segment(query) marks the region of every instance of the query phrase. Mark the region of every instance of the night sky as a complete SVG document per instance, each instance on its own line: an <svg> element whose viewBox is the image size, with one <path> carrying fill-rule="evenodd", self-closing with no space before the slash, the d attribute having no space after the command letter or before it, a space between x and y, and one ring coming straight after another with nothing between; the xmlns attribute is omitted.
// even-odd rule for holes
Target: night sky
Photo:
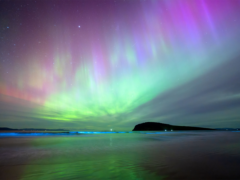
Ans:
<svg viewBox="0 0 240 180"><path fill-rule="evenodd" d="M59 128L85 130L132 130L136 124L148 121L182 125L205 127L240 127L240 0L77 0L73 1L51 0L22 1L18 0L2 0L0 4L0 127L23 128Z"/></svg>

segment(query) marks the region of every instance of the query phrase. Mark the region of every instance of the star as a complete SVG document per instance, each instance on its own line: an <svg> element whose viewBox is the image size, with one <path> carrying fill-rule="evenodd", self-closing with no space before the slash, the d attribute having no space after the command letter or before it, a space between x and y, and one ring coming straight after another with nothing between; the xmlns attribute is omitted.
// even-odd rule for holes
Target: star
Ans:
<svg viewBox="0 0 240 180"><path fill-rule="evenodd" d="M78 25L78 29L79 28L82 26Z"/></svg>

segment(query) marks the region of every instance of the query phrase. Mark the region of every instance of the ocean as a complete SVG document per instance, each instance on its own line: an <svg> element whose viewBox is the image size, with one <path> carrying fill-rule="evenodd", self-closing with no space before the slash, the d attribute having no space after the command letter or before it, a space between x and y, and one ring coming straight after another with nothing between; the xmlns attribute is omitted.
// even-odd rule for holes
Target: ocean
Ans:
<svg viewBox="0 0 240 180"><path fill-rule="evenodd" d="M0 180L86 180L105 180L109 179L124 180L170 180L174 179L205 180L222 179L227 180L236 179L240 179L240 132L216 131L181 131L177 132L162 132L156 133L152 132L136 133L80 134L57 134L53 135L49 134L30 134L26 135L20 134L0 134Z"/></svg>

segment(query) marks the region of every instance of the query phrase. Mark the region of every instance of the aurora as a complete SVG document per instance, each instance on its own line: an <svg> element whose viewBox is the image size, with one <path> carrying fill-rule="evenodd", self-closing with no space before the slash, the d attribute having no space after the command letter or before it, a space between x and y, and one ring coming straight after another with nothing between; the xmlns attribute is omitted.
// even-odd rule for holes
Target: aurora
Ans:
<svg viewBox="0 0 240 180"><path fill-rule="evenodd" d="M45 2L40 1L24 3L15 1L15 7L9 2L0 2L1 15L0 70L0 121L3 126L10 126L14 122L16 127L64 127L72 129L101 130L130 130L135 124L148 121L172 123L182 125L198 125L206 127L224 127L230 123L232 127L240 126L239 118L240 91L239 84L231 86L239 74L237 67L239 63L240 41L240 1L198 0L176 0L120 1L101 2L87 1L57 2L53 1ZM225 107L224 113L221 106Z"/></svg>

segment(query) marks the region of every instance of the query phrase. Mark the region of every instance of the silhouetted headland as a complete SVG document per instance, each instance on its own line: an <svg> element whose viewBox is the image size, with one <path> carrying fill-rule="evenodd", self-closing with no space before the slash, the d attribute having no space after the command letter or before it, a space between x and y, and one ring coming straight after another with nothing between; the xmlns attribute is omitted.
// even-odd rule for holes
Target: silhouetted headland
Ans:
<svg viewBox="0 0 240 180"><path fill-rule="evenodd" d="M198 127L182 126L178 126L161 123L153 122L146 122L144 123L139 124L134 127L133 131L163 131L168 130L166 131L177 130L216 130L214 129Z"/></svg>

